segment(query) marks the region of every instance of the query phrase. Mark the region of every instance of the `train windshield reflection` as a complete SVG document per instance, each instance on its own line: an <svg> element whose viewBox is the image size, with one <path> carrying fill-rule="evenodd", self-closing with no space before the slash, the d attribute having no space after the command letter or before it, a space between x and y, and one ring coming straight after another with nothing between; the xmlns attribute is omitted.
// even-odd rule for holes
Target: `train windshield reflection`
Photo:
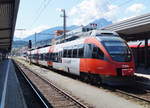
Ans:
<svg viewBox="0 0 150 108"><path fill-rule="evenodd" d="M128 47L124 42L120 41L104 41L103 43L108 52L111 56L113 60L121 62L124 62L131 61L131 53Z"/></svg>

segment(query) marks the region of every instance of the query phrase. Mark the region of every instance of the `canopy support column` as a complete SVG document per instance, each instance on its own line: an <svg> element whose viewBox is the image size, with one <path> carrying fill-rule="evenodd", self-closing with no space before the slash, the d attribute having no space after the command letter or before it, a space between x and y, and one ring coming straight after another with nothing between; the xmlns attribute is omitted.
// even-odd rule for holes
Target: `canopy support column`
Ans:
<svg viewBox="0 0 150 108"><path fill-rule="evenodd" d="M148 68L148 38L145 38L145 58L144 56L145 60L145 68Z"/></svg>

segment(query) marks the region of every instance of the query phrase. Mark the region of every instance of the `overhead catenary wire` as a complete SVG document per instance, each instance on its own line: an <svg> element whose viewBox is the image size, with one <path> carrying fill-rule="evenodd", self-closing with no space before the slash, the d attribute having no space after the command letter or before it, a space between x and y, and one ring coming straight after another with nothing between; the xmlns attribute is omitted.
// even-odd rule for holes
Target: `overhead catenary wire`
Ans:
<svg viewBox="0 0 150 108"><path fill-rule="evenodd" d="M33 26L38 20L44 11L50 3L52 0L47 0L49 1L45 0L43 1L45 2L41 2L44 4L42 8L42 4L39 8L39 11L37 12L39 12L33 21L33 23L31 23L30 27L34 27ZM46 1L47 1L47 2L46 3Z"/></svg>
<svg viewBox="0 0 150 108"><path fill-rule="evenodd" d="M120 3L117 7L118 9L120 7L121 8L132 1L133 2L135 0L127 0L124 2ZM115 7L114 7L108 11L111 12L115 10L117 8ZM110 0L106 0L106 4L107 2L110 6L111 5L111 1ZM102 13L102 16L101 17L106 15L106 13ZM115 19L117 19L116 16L115 17L114 15ZM105 9L100 8L103 10ZM107 4L106 5L107 7Z"/></svg>

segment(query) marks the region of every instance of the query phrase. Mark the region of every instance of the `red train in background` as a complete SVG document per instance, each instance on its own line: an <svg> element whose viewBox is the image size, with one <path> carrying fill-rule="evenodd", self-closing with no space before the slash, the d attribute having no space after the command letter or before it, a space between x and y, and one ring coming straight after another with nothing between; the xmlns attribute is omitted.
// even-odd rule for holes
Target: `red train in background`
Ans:
<svg viewBox="0 0 150 108"><path fill-rule="evenodd" d="M100 82L104 79L113 79L114 81L126 78L134 75L135 69L134 59L131 50L123 39L121 39L117 33L111 31L101 30L93 30L87 33L77 34L73 36L69 36L65 38L65 40L60 39L60 37L56 38L56 44L51 46L48 46L43 48L39 48L29 51L28 52L28 58L30 58L33 63L42 65L67 72L67 73L74 74L86 79L87 78L94 82L95 81L100 81Z"/></svg>
<svg viewBox="0 0 150 108"><path fill-rule="evenodd" d="M150 43L148 43L147 53L148 53L146 58L145 56L145 52L146 54L145 47L145 42L143 41L134 41L136 42L131 42L129 45L129 46L132 50L134 57L136 65L136 68L145 68L146 67L145 64L145 59L146 59L150 58ZM147 63L148 61L148 67L150 65L150 61L148 59Z"/></svg>

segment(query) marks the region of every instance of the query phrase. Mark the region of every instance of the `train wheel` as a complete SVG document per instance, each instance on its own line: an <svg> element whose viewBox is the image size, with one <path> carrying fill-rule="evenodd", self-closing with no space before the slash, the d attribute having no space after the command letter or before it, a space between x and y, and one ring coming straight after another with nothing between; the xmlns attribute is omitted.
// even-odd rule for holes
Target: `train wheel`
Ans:
<svg viewBox="0 0 150 108"><path fill-rule="evenodd" d="M101 77L100 76L95 74L91 74L92 79L91 82L93 85L101 85L102 83Z"/></svg>
<svg viewBox="0 0 150 108"><path fill-rule="evenodd" d="M89 79L87 73L83 72L80 72L80 77L81 81L83 81L89 83Z"/></svg>

